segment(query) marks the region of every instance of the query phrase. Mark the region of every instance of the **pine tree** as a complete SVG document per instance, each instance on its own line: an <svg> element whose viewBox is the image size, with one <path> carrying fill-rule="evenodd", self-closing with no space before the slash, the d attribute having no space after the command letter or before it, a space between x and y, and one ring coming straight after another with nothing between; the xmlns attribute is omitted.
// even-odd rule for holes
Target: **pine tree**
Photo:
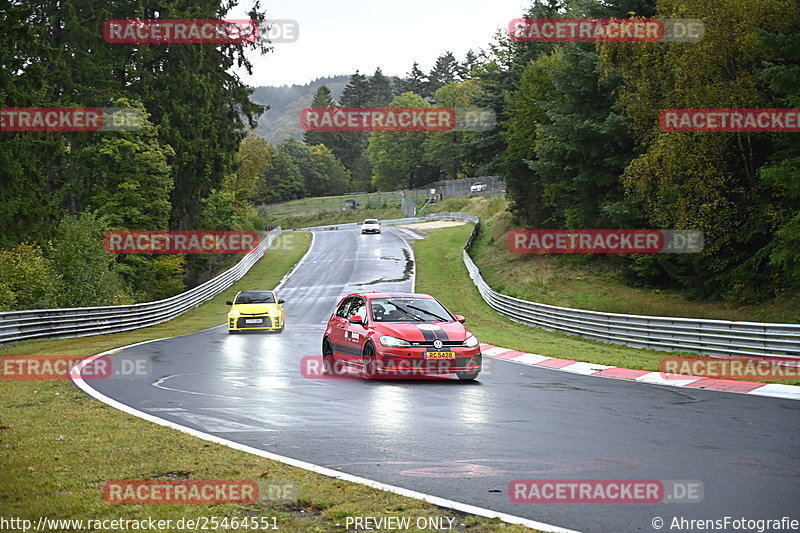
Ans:
<svg viewBox="0 0 800 533"><path fill-rule="evenodd" d="M346 168L350 171L351 178L350 189L364 190L370 187L370 166L366 154L368 138L367 132L356 131L354 132L340 132L342 144L336 148L330 147ZM341 107L367 107L370 100L370 90L368 78L355 71L343 92L341 103Z"/></svg>
<svg viewBox="0 0 800 533"><path fill-rule="evenodd" d="M448 51L438 57L434 66L428 76L428 92L431 94L446 84L456 80L459 74L459 64L452 52Z"/></svg>
<svg viewBox="0 0 800 533"><path fill-rule="evenodd" d="M342 147L342 132L330 131L305 131L303 139L308 146L314 146L319 144L323 144L335 153ZM338 107L333 99L330 91L326 85L321 85L316 91L310 107L315 108L325 108Z"/></svg>
<svg viewBox="0 0 800 533"><path fill-rule="evenodd" d="M391 81L385 75L384 76L379 66L368 80L369 92L369 96L368 105L371 107L381 107L386 105L392 100L392 88Z"/></svg>
<svg viewBox="0 0 800 533"><path fill-rule="evenodd" d="M463 62L459 64L458 69L458 75L461 81L467 80L471 78L471 74L473 67L477 64L478 58L476 54L470 49L466 52L465 58Z"/></svg>
<svg viewBox="0 0 800 533"><path fill-rule="evenodd" d="M367 77L360 74L358 70L352 75L350 80L344 90L342 95L341 102L341 107L367 107L370 99L370 92L369 81Z"/></svg>
<svg viewBox="0 0 800 533"><path fill-rule="evenodd" d="M407 75L407 77L399 80L398 85L398 93L412 92L424 98L431 96L427 88L428 81L427 77L423 71L419 68L419 64L415 61L412 66L411 70Z"/></svg>

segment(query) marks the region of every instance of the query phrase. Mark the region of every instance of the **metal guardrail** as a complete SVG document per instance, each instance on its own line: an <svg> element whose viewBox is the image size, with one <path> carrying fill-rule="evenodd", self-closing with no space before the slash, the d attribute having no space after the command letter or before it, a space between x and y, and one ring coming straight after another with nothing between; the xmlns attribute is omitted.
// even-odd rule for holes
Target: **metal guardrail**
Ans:
<svg viewBox="0 0 800 533"><path fill-rule="evenodd" d="M333 231L343 229L355 229L359 227L361 223L343 223L341 224L336 224L316 226L306 227L288 230L285 231ZM415 223L419 222L423 222L427 219L419 217L408 217L408 218L381 220L380 222L382 226L390 226Z"/></svg>
<svg viewBox="0 0 800 533"><path fill-rule="evenodd" d="M169 320L213 297L225 290L247 273L281 233L281 227L270 230L257 248L248 253L236 265L206 282L180 294L158 301L119 306L92 307L17 311L0 313L0 344L22 340L48 338L70 338L128 331L150 326Z"/></svg>
<svg viewBox="0 0 800 533"><path fill-rule="evenodd" d="M479 221L477 217L461 214L460 221L472 217L475 227L463 251L463 261L482 297L493 309L519 323L572 335L576 335L598 341L663 351L674 351L695 353L720 357L764 357L789 362L800 363L800 324L766 323L621 314L576 309L543 304L520 299L497 292L487 284L468 253L479 230Z"/></svg>
<svg viewBox="0 0 800 533"><path fill-rule="evenodd" d="M393 226L417 223L433 220L459 220L478 223L479 221L478 216L462 213L445 212L430 214L423 217L409 217L405 218L380 220L381 226ZM332 231L342 229L355 229L359 227L361 223L344 223L340 224L336 224L306 227L288 230L285 231Z"/></svg>

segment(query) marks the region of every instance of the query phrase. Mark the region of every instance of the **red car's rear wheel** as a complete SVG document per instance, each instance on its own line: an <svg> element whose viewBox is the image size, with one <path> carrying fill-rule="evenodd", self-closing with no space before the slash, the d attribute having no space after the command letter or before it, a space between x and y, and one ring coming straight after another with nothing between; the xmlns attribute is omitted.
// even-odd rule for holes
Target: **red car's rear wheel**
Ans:
<svg viewBox="0 0 800 533"><path fill-rule="evenodd" d="M341 369L337 368L335 359L330 341L326 338L323 342L322 350L323 358L323 371L324 373L333 375L341 373Z"/></svg>

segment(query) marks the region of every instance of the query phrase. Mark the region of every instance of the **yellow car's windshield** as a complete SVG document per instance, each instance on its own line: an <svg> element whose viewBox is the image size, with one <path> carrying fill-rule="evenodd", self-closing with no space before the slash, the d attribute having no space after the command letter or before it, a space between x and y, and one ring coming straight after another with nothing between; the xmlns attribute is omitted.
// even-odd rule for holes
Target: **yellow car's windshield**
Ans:
<svg viewBox="0 0 800 533"><path fill-rule="evenodd" d="M276 303L274 295L271 291L246 291L239 294L234 303L236 305L240 304L269 303Z"/></svg>

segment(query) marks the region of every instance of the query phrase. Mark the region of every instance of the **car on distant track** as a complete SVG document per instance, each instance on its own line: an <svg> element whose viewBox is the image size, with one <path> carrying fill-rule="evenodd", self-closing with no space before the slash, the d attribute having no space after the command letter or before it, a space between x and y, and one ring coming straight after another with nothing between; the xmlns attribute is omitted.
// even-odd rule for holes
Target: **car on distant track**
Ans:
<svg viewBox="0 0 800 533"><path fill-rule="evenodd" d="M348 199L344 201L345 205L346 206L342 208L343 211L350 210L356 210L362 207L361 206L355 199Z"/></svg>
<svg viewBox="0 0 800 533"><path fill-rule="evenodd" d="M365 219L361 225L361 234L371 233L375 233L380 234L381 232L381 227L380 222L376 219Z"/></svg>
<svg viewBox="0 0 800 533"><path fill-rule="evenodd" d="M488 189L488 185L484 182L480 181L476 181L476 182L472 184L470 188L470 192L480 192L485 191Z"/></svg>
<svg viewBox="0 0 800 533"><path fill-rule="evenodd" d="M462 316L451 314L434 296L418 293L391 293L369 292L351 294L340 300L329 319L322 341L323 367L328 374L344 374L346 366L361 370L365 378L383 378L455 374L460 380L475 380L482 369L482 357L479 343L474 334L463 325L466 319Z"/></svg>
<svg viewBox="0 0 800 533"><path fill-rule="evenodd" d="M228 324L228 333L232 334L242 331L272 331L283 332L285 317L284 310L281 305L285 301L276 297L275 291L265 290L238 291L233 301L227 301L226 305L232 306L227 314Z"/></svg>

